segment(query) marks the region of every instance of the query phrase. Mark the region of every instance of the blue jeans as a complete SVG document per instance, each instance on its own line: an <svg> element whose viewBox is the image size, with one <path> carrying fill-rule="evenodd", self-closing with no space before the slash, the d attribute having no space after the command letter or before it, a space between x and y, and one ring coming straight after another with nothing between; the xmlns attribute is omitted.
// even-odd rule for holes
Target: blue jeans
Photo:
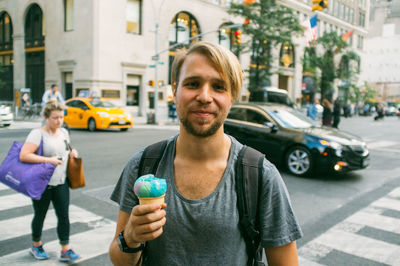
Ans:
<svg viewBox="0 0 400 266"><path fill-rule="evenodd" d="M67 180L64 184L56 186L48 186L42 195L41 200L32 200L33 204L34 212L34 216L31 224L32 234L32 240L36 242L40 241L43 227L44 220L50 204L52 201L58 221L57 226L57 232L59 240L61 245L69 244L70 225L69 218L69 189Z"/></svg>

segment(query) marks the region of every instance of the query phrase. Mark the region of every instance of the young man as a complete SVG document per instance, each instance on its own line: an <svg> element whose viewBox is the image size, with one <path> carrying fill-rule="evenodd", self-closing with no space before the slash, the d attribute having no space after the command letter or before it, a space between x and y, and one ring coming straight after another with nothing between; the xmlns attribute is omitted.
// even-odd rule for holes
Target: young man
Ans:
<svg viewBox="0 0 400 266"><path fill-rule="evenodd" d="M234 101L238 97L242 84L242 71L236 57L229 51L219 45L206 42L198 42L188 50L177 54L172 69L172 79L174 98L180 123L180 134L169 140L155 176L166 178L168 187L164 205L139 205L137 198L133 191L133 186L138 174L138 165L143 151L138 152L129 160L113 193L111 199L120 204L116 233L110 247L110 258L115 265L135 265L140 261L142 243L146 242L146 265L246 265L247 261L246 245L239 227L239 219L235 186L235 163L242 144L223 132L223 124ZM265 249L269 265L298 265L296 241L302 234L293 213L285 186L276 168L264 159L263 179L259 203L260 211L259 221L261 233L262 245ZM128 247L132 253L126 253Z"/></svg>
<svg viewBox="0 0 400 266"><path fill-rule="evenodd" d="M65 102L63 97L59 91L58 92L58 87L56 84L52 84L50 90L46 90L42 97L42 107L44 107L48 101L52 100L53 99L62 104L66 103Z"/></svg>

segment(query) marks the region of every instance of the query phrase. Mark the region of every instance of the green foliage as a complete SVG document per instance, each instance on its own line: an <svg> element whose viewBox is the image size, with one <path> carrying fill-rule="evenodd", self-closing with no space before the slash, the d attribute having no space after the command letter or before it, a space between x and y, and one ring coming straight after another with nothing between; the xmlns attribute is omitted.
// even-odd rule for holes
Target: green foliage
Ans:
<svg viewBox="0 0 400 266"><path fill-rule="evenodd" d="M249 24L243 24L242 32L249 37L247 41L242 41L241 50L252 53L250 72L250 90L256 88L269 81L271 74L272 48L286 41L291 41L293 34L299 34L304 31L298 21L296 16L292 9L285 6L279 5L273 0L259 0L251 4L232 3L228 13L242 17L244 21L249 19Z"/></svg>

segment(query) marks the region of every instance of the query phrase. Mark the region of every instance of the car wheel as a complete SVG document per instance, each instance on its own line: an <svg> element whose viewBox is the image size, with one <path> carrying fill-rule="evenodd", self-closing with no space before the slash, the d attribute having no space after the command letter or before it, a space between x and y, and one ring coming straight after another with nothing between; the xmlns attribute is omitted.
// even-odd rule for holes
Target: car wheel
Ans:
<svg viewBox="0 0 400 266"><path fill-rule="evenodd" d="M293 174L299 176L304 176L310 174L312 170L312 159L310 151L304 147L300 146L295 146L288 151L286 155L286 166L289 171Z"/></svg>
<svg viewBox="0 0 400 266"><path fill-rule="evenodd" d="M119 130L123 131L123 132L128 130L128 128L122 128Z"/></svg>
<svg viewBox="0 0 400 266"><path fill-rule="evenodd" d="M2 126L7 127L11 125L12 124L5 124Z"/></svg>
<svg viewBox="0 0 400 266"><path fill-rule="evenodd" d="M92 118L90 118L88 122L88 130L92 132L94 132L96 129L96 123L94 119Z"/></svg>

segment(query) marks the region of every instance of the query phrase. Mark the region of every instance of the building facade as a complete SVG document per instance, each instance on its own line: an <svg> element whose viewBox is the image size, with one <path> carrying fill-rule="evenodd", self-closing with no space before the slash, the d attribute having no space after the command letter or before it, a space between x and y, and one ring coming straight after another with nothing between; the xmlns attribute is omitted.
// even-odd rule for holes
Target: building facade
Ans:
<svg viewBox="0 0 400 266"><path fill-rule="evenodd" d="M400 68L400 0L394 0L392 1L376 1L372 2L371 6L370 33L366 42L366 55L364 67L363 77L378 93L377 97L379 100L400 102L400 75L399 77Z"/></svg>
<svg viewBox="0 0 400 266"><path fill-rule="evenodd" d="M233 17L226 12L231 0L179 0L175 1L155 0L117 0L109 1L87 0L0 0L0 61L3 65L3 70L0 74L3 84L0 88L0 101L15 101L20 89L29 88L33 102L40 102L42 94L53 83L58 84L65 98L81 95L93 95L106 98L126 108L136 115L144 116L153 105L154 93L158 93L161 116L167 117L167 102L171 100L170 67L177 48L186 47L198 39L221 43L235 52L233 44L236 30L228 25L243 23L242 18ZM362 52L363 40L367 36L369 0L331 0L328 10L319 13L320 35L324 32L335 31L342 33L352 30L351 45ZM293 42L276 47L273 66L279 73L272 76L271 85L288 90L291 99L299 101L303 82L302 59L304 52L304 37L294 37ZM284 0L280 2L296 10L300 23L312 16L311 1ZM250 55L240 53L239 58L245 70L250 64ZM247 99L246 82L241 99Z"/></svg>

